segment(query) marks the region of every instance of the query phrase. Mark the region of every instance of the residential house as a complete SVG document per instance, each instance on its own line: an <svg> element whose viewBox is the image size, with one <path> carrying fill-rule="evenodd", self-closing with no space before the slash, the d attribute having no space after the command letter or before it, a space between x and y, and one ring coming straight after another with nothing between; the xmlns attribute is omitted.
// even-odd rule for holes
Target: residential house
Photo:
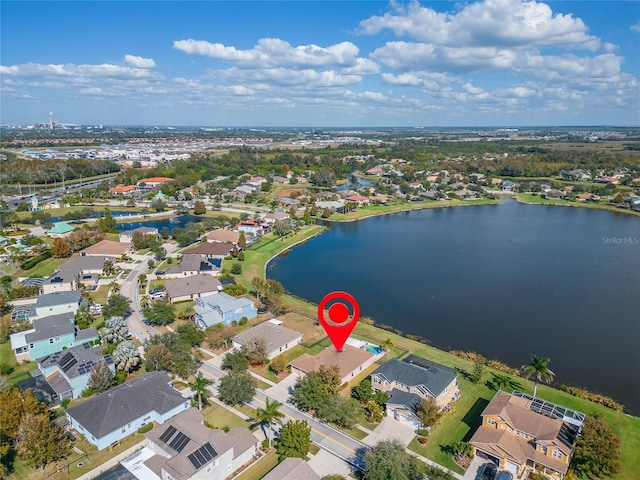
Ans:
<svg viewBox="0 0 640 480"><path fill-rule="evenodd" d="M101 355L103 347L100 345L93 347L88 343L83 343L69 348L37 359L38 369L47 382L56 393L59 400L78 398L87 387L93 369L99 365L106 365L115 376L115 366L110 354Z"/></svg>
<svg viewBox="0 0 640 480"><path fill-rule="evenodd" d="M322 366L328 367L335 366L339 368L341 380L341 384L346 383L375 362L379 355L376 355L363 348L357 348L346 343L339 353L334 347L329 347L315 355L304 354L290 363L291 372L303 378L309 371L316 371Z"/></svg>
<svg viewBox="0 0 640 480"><path fill-rule="evenodd" d="M372 388L377 392L387 392L392 396L386 403L387 414L400 422L409 424L420 429L421 423L415 412L423 399L433 398L441 409L459 396L458 384L455 372L443 366L412 355L407 361L390 360L371 374L371 380Z"/></svg>
<svg viewBox="0 0 640 480"><path fill-rule="evenodd" d="M37 299L35 303L30 306L28 318L32 321L53 315L57 315L67 313L75 314L79 308L82 300L80 291L61 291L40 295Z"/></svg>
<svg viewBox="0 0 640 480"><path fill-rule="evenodd" d="M147 192L156 188L166 183L170 182L174 180L173 178L163 177L152 177L150 178L144 178L137 182L136 186L138 190L143 192Z"/></svg>
<svg viewBox="0 0 640 480"><path fill-rule="evenodd" d="M138 191L136 185L124 185L120 184L116 186L109 189L109 193L116 196L130 197L135 195Z"/></svg>
<svg viewBox="0 0 640 480"><path fill-rule="evenodd" d="M377 166L371 168L366 171L367 175L380 176L382 176L384 172L384 171L381 166Z"/></svg>
<svg viewBox="0 0 640 480"><path fill-rule="evenodd" d="M53 238L63 238L67 236L76 229L72 226L65 222L60 222L55 224L51 228L46 231L46 234Z"/></svg>
<svg viewBox="0 0 640 480"><path fill-rule="evenodd" d="M189 408L189 401L171 386L170 379L166 372L152 371L89 399L66 410L66 416L69 426L83 436L99 450L106 448L133 433L146 424L153 422L162 424L179 413Z"/></svg>
<svg viewBox="0 0 640 480"><path fill-rule="evenodd" d="M297 208L300 204L300 200L299 200L295 198L285 197L279 197L278 200L279 204L284 207L292 207Z"/></svg>
<svg viewBox="0 0 640 480"><path fill-rule="evenodd" d="M208 242L212 242L229 243L233 245L237 245L239 241L240 236L239 232L225 229L217 229L207 233L206 237Z"/></svg>
<svg viewBox="0 0 640 480"><path fill-rule="evenodd" d="M320 201L316 202L316 204L317 208L321 211L328 207L331 212L334 212L344 207L345 203L342 199L338 201Z"/></svg>
<svg viewBox="0 0 640 480"><path fill-rule="evenodd" d="M269 230L268 226L251 219L248 220L240 222L233 227L233 230L240 232L244 232L246 236L247 235L254 237L260 236L264 233Z"/></svg>
<svg viewBox="0 0 640 480"><path fill-rule="evenodd" d="M143 235L150 235L157 236L159 233L158 229L154 227L146 227L142 226L144 227L139 227L135 229L129 230L124 231L119 234L119 243L132 243L133 236L137 231Z"/></svg>
<svg viewBox="0 0 640 480"><path fill-rule="evenodd" d="M46 294L57 292L78 290L81 285L85 287L96 287L100 275L104 270L104 264L109 258L100 256L92 257L81 256L72 259L59 267L49 278L45 280L41 286L41 293Z"/></svg>
<svg viewBox="0 0 640 480"><path fill-rule="evenodd" d="M266 476L262 477L262 480L321 480L321 478L311 467L306 461L300 458L286 458L270 471Z"/></svg>
<svg viewBox="0 0 640 480"><path fill-rule="evenodd" d="M233 346L237 349L254 344L261 339L265 343L267 356L270 360L302 342L302 334L282 326L282 321L276 319L272 319L259 324L233 337Z"/></svg>
<svg viewBox="0 0 640 480"><path fill-rule="evenodd" d="M182 278L190 276L203 274L206 275L218 276L220 273L220 268L210 261L204 261L200 255L188 254L183 254L180 263L172 265L163 275L163 277L168 279L175 278Z"/></svg>
<svg viewBox="0 0 640 480"><path fill-rule="evenodd" d="M205 274L192 275L185 278L180 278L167 283L165 288L167 297L171 303L203 297L218 293L222 288L221 283L211 275Z"/></svg>
<svg viewBox="0 0 640 480"><path fill-rule="evenodd" d="M281 176L273 175L271 178L272 182L278 184L285 184L289 183L289 179Z"/></svg>
<svg viewBox="0 0 640 480"><path fill-rule="evenodd" d="M244 297L237 298L223 292L213 295L205 296L196 299L196 304L194 308L196 313L195 322L198 327L205 329L217 324L229 325L234 321L239 322L244 316L249 320L257 316L257 309L252 301Z"/></svg>
<svg viewBox="0 0 640 480"><path fill-rule="evenodd" d="M344 199L348 202L352 202L356 203L361 206L368 206L370 202L369 198L365 196L357 194L353 195L350 195Z"/></svg>
<svg viewBox="0 0 640 480"><path fill-rule="evenodd" d="M500 390L482 412L482 423L469 441L475 448L475 454L493 461L502 469L510 471L519 478L524 476L525 472L538 470L554 479L562 479L567 472L577 437L581 430L584 419L583 414L519 392L509 394Z"/></svg>
<svg viewBox="0 0 640 480"><path fill-rule="evenodd" d="M131 245L128 243L124 243L108 240L101 240L95 244L85 248L80 253L84 256L104 256L118 259L124 255L131 253Z"/></svg>
<svg viewBox="0 0 640 480"><path fill-rule="evenodd" d="M100 337L97 330L93 328L78 330L74 323L75 317L73 313L68 312L43 318L34 321L34 328L10 335L11 346L16 356L17 361L32 360L56 353L82 343L99 341Z"/></svg>
<svg viewBox="0 0 640 480"><path fill-rule="evenodd" d="M264 215L264 221L271 225L275 224L275 222L289 219L290 217L289 213L275 211L277 212L269 213Z"/></svg>
<svg viewBox="0 0 640 480"><path fill-rule="evenodd" d="M520 184L507 180L503 180L505 181L501 182L501 187L503 191L508 192L516 192L518 187L520 186Z"/></svg>
<svg viewBox="0 0 640 480"><path fill-rule="evenodd" d="M564 199L566 195L565 193L559 190L555 189L546 189L542 194L543 197L549 199Z"/></svg>
<svg viewBox="0 0 640 480"><path fill-rule="evenodd" d="M154 428L146 434L146 449L152 456L144 461L144 465L160 479L166 480L170 479L177 480L200 479L223 480L232 477L233 473L254 459L259 453L258 446L259 440L247 428L235 427L226 432L221 429L213 429L205 426L202 414L195 408L190 408L158 427ZM144 478L154 478L149 475Z"/></svg>
<svg viewBox="0 0 640 480"><path fill-rule="evenodd" d="M234 245L229 243L215 242L206 242L187 249L183 251L183 255L199 255L204 261L208 261L214 259L222 260L233 252Z"/></svg>

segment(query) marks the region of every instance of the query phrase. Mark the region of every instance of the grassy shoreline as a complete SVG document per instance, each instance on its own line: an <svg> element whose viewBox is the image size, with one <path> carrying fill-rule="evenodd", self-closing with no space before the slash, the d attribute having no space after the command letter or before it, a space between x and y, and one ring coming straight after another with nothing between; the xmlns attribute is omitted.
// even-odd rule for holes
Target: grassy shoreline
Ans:
<svg viewBox="0 0 640 480"><path fill-rule="evenodd" d="M490 381L496 370L489 369L485 384L475 385L462 378L460 382L464 397L457 404L456 412L444 418L432 434L425 446L413 441L409 448L455 471L460 471L446 452L444 447L460 440L468 440L478 425L468 421L470 416L476 417L479 425L479 414L496 392L491 387ZM602 415L612 429L621 439L620 462L622 471L613 478L619 480L633 480L640 469L640 457L636 455L640 448L640 418L627 414L618 412L586 400L580 399L569 394L548 386L540 385L538 389L538 396L560 405L580 411L588 415ZM273 233L269 234L259 243L249 248L243 266L243 273L235 279L251 290L251 279L255 276L265 277L269 262L282 253L322 233L325 228L318 226L306 226L294 235L278 239ZM376 341L391 339L395 347L464 372L470 372L473 367L472 362L426 344L415 341L378 327L360 322L356 327L354 334ZM317 306L305 300L286 295L286 300L290 309L308 317L311 323L315 317ZM332 217L331 221L353 221L377 215L396 213L403 211L421 209L417 204L414 208L363 214L358 217L339 219ZM521 377L512 377L519 390L531 393L533 389L533 383ZM496 204L500 201L490 201L482 204ZM432 208L445 205L435 204Z"/></svg>
<svg viewBox="0 0 640 480"><path fill-rule="evenodd" d="M569 207L594 209L607 211L615 213L629 214L635 216L640 216L640 211L628 209L620 208L612 205L589 202L583 202L555 199L547 199L540 196L527 193L519 193L514 196L518 202L526 204L537 205L551 205Z"/></svg>

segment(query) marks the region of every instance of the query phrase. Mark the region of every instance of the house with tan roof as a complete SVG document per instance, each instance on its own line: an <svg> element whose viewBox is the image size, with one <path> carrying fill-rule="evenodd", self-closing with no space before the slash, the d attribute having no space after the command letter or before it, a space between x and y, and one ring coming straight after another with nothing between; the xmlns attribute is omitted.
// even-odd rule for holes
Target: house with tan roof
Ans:
<svg viewBox="0 0 640 480"><path fill-rule="evenodd" d="M109 193L113 195L121 196L130 197L134 195L138 192L136 185L123 185L121 184L116 186L109 189Z"/></svg>
<svg viewBox="0 0 640 480"><path fill-rule="evenodd" d="M208 242L230 243L234 245L238 244L239 240L240 234L239 232L225 229L217 229L207 233L206 237Z"/></svg>
<svg viewBox="0 0 640 480"><path fill-rule="evenodd" d="M538 470L554 479L562 479L567 472L577 437L581 430L585 414L518 392L511 394L499 391L490 402L482 413L482 423L469 442L475 447L475 454L493 461L502 469L510 471L519 478L527 472Z"/></svg>
<svg viewBox="0 0 640 480"><path fill-rule="evenodd" d="M321 480L321 478L312 468L307 462L300 458L286 458L270 471L266 476L262 477L262 480Z"/></svg>
<svg viewBox="0 0 640 480"><path fill-rule="evenodd" d="M290 362L291 372L300 377L304 377L309 371L316 371L322 366L326 367L337 366L340 372L341 384L346 383L374 363L378 356L362 348L358 348L348 344L345 344L342 351L339 352L332 346L315 355L305 354Z"/></svg>
<svg viewBox="0 0 640 480"><path fill-rule="evenodd" d="M84 256L104 256L114 258L119 258L126 254L131 254L131 244L107 240L101 240L101 241L84 249L80 253Z"/></svg>
<svg viewBox="0 0 640 480"><path fill-rule="evenodd" d="M229 243L215 242L206 242L187 249L183 251L183 255L195 255L200 256L203 260L216 259L223 259L227 256L230 255L233 249L234 245Z"/></svg>
<svg viewBox="0 0 640 480"><path fill-rule="evenodd" d="M233 346L237 349L254 344L259 341L264 341L266 348L266 352L267 356L270 360L302 342L302 334L296 331L287 328L282 325L282 321L276 319L272 319L259 324L233 337Z"/></svg>
<svg viewBox="0 0 640 480"><path fill-rule="evenodd" d="M246 428L235 427L226 432L221 429L208 428L204 424L204 418L198 409L191 407L162 425L154 428L146 434L146 445L141 454L146 471L145 478L149 478L166 479L180 480L199 479L223 480L232 477L235 472L257 456L259 439Z"/></svg>
<svg viewBox="0 0 640 480"><path fill-rule="evenodd" d="M349 202L354 202L361 206L367 206L371 203L368 197L359 194L355 194L345 197L345 200Z"/></svg>
<svg viewBox="0 0 640 480"><path fill-rule="evenodd" d="M218 293L222 289L222 285L219 280L215 279L212 275L204 274L196 274L198 275L189 276L172 281L166 284L167 299L172 303L184 300L190 300Z"/></svg>

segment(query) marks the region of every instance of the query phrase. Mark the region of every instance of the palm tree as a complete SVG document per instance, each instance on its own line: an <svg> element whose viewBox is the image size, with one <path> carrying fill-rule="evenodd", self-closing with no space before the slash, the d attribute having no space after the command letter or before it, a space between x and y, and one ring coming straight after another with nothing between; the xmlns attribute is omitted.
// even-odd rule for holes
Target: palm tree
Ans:
<svg viewBox="0 0 640 480"><path fill-rule="evenodd" d="M535 355L531 354L531 363L520 367L528 380L532 375L534 378L534 386L533 397L536 398L537 386L539 382L549 383L553 381L555 374L548 367L550 360L549 358L539 357Z"/></svg>
<svg viewBox="0 0 640 480"><path fill-rule="evenodd" d="M201 372L198 373L193 382L187 385L198 395L198 408L201 412L202 407L202 403L203 397L206 402L209 392L207 387L213 384L213 382L207 378L203 377Z"/></svg>
<svg viewBox="0 0 640 480"><path fill-rule="evenodd" d="M498 373L493 373L493 378L492 382L498 390L506 391L512 388L512 380L510 376L506 374Z"/></svg>
<svg viewBox="0 0 640 480"><path fill-rule="evenodd" d="M283 404L275 400L273 401L267 398L264 408L259 408L255 410L255 421L264 427L265 425L269 427L269 430L273 432L273 428L272 427L273 423L277 423L282 424L281 419L285 415L278 410ZM270 445L271 440L269 436L267 436L269 444Z"/></svg>
<svg viewBox="0 0 640 480"><path fill-rule="evenodd" d="M140 297L140 306L143 308L149 307L151 303L151 300L149 296L145 294Z"/></svg>
<svg viewBox="0 0 640 480"><path fill-rule="evenodd" d="M120 286L114 279L109 285L110 288L112 293L114 294L118 294L120 291Z"/></svg>

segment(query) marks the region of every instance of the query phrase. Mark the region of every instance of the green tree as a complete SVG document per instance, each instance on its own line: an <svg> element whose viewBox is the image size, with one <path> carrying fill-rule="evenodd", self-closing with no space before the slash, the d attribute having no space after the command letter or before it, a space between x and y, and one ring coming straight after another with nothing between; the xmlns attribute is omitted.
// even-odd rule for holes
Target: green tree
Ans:
<svg viewBox="0 0 640 480"><path fill-rule="evenodd" d="M205 201L196 201L194 205L194 214L197 215L201 215L206 213L206 206L204 202Z"/></svg>
<svg viewBox="0 0 640 480"><path fill-rule="evenodd" d="M372 399L373 395L373 392L370 378L368 377L360 382L357 386L352 388L351 392L351 396L357 400L364 403Z"/></svg>
<svg viewBox="0 0 640 480"><path fill-rule="evenodd" d="M247 243L245 233L242 231L240 231L239 236L238 244L241 248L246 249L247 247Z"/></svg>
<svg viewBox="0 0 640 480"><path fill-rule="evenodd" d="M620 465L618 460L620 452L620 440L600 416L586 416L583 427L582 434L578 437L572 463L577 474L591 479L610 478L614 477L620 470Z"/></svg>
<svg viewBox="0 0 640 480"><path fill-rule="evenodd" d="M294 388L293 397L294 402L301 411L311 411L326 403L330 400L331 395L327 386L317 372L311 371L304 377L298 380Z"/></svg>
<svg viewBox="0 0 640 480"><path fill-rule="evenodd" d="M249 401L254 397L256 389L256 380L251 376L249 372L232 372L220 379L219 390L219 394L220 400L229 405L241 404Z"/></svg>
<svg viewBox="0 0 640 480"><path fill-rule="evenodd" d="M103 217L98 220L98 227L101 233L107 233L112 231L116 229L117 223L113 216L112 216L111 212L109 208L105 208Z"/></svg>
<svg viewBox="0 0 640 480"><path fill-rule="evenodd" d="M549 383L553 381L555 374L548 367L550 360L549 358L539 357L532 354L531 357L531 364L523 365L521 368L526 378L534 377L534 384L533 397L536 398L537 386L539 382Z"/></svg>
<svg viewBox="0 0 640 480"><path fill-rule="evenodd" d="M155 325L166 325L173 322L176 318L175 307L171 304L163 302L152 302L151 306L143 307L141 311L150 324Z"/></svg>
<svg viewBox="0 0 640 480"><path fill-rule="evenodd" d="M175 332L171 332L166 334L153 336L145 341L145 351L149 351L153 345L164 345L170 354L169 359L167 354L162 350L157 350L157 361L164 365L160 369L167 370L174 375L184 378L187 378L197 372L199 363L199 355L197 351L193 351L191 343L179 334Z"/></svg>
<svg viewBox="0 0 640 480"><path fill-rule="evenodd" d="M277 410L283 405L276 400L272 401L267 397L265 403L265 408L257 408L254 413L254 418L255 422L261 425L263 429L267 428L271 435L265 432L270 446L271 441L271 437L273 434L273 424L276 423L282 424L282 418L284 418L284 414Z"/></svg>
<svg viewBox="0 0 640 480"><path fill-rule="evenodd" d="M20 458L33 468L41 468L44 472L44 468L49 464L67 457L70 452L70 440L65 436L65 432L63 427L51 423L49 414L27 414L22 420L18 429L16 440L16 449Z"/></svg>
<svg viewBox="0 0 640 480"><path fill-rule="evenodd" d="M363 414L363 409L356 399L343 397L335 393L329 400L318 407L316 414L317 417L321 418L333 423L342 428L350 428L354 426Z"/></svg>
<svg viewBox="0 0 640 480"><path fill-rule="evenodd" d="M333 365L327 366L321 365L318 370L317 373L321 380L327 387L328 391L332 394L336 394L339 392L341 384L341 379L340 370L337 365Z"/></svg>
<svg viewBox="0 0 640 480"><path fill-rule="evenodd" d="M112 317L125 317L129 311L130 305L130 301L125 297L119 294L115 294L110 296L105 307L103 311L103 315L107 318Z"/></svg>
<svg viewBox="0 0 640 480"><path fill-rule="evenodd" d="M415 459L406 452L404 446L397 440L393 439L391 440L384 440L378 443L370 450L366 452L364 457L365 469L364 479L368 480L422 480L423 476L419 471L417 460Z"/></svg>
<svg viewBox="0 0 640 480"><path fill-rule="evenodd" d="M284 372L288 370L288 365L289 363L284 355L279 355L272 359L270 363L269 362L269 367L276 375Z"/></svg>
<svg viewBox="0 0 640 480"><path fill-rule="evenodd" d="M235 275L238 275L242 273L242 264L238 262L234 262L231 267L231 273Z"/></svg>
<svg viewBox="0 0 640 480"><path fill-rule="evenodd" d="M150 345L145 351L145 355L144 364L147 371L153 371L170 370L173 356L170 350L163 344L158 344L156 345Z"/></svg>
<svg viewBox="0 0 640 480"><path fill-rule="evenodd" d="M474 363L474 367L470 375L470 382L477 384L481 383L486 372L486 360L480 356Z"/></svg>
<svg viewBox="0 0 640 480"><path fill-rule="evenodd" d="M416 414L420 419L425 427L429 427L433 426L438 422L442 415L442 413L436 401L433 397L430 397L421 401L417 409Z"/></svg>
<svg viewBox="0 0 640 480"><path fill-rule="evenodd" d="M305 420L295 420L285 424L281 429L276 449L281 459L288 458L304 458L308 455L311 443L311 428Z"/></svg>
<svg viewBox="0 0 640 480"><path fill-rule="evenodd" d="M98 393L108 390L114 384L114 374L106 363L101 362L92 368L87 385L93 392Z"/></svg>
<svg viewBox="0 0 640 480"><path fill-rule="evenodd" d="M249 364L246 347L243 346L242 348L228 352L223 359L221 366L222 370L227 370L233 372L244 372L248 370Z"/></svg>
<svg viewBox="0 0 640 480"><path fill-rule="evenodd" d="M321 216L323 218L329 218L331 215L331 209L330 211L329 207L325 207Z"/></svg>
<svg viewBox="0 0 640 480"><path fill-rule="evenodd" d="M195 394L197 394L198 402L198 408L201 412L203 401L206 403L209 393L208 387L214 383L202 375L202 373L198 372L198 375L195 377L193 382L188 384L188 385Z"/></svg>
<svg viewBox="0 0 640 480"><path fill-rule="evenodd" d="M474 456L474 449L473 445L468 442L459 441L452 444L451 447L454 456L459 462L466 457L472 459Z"/></svg>

